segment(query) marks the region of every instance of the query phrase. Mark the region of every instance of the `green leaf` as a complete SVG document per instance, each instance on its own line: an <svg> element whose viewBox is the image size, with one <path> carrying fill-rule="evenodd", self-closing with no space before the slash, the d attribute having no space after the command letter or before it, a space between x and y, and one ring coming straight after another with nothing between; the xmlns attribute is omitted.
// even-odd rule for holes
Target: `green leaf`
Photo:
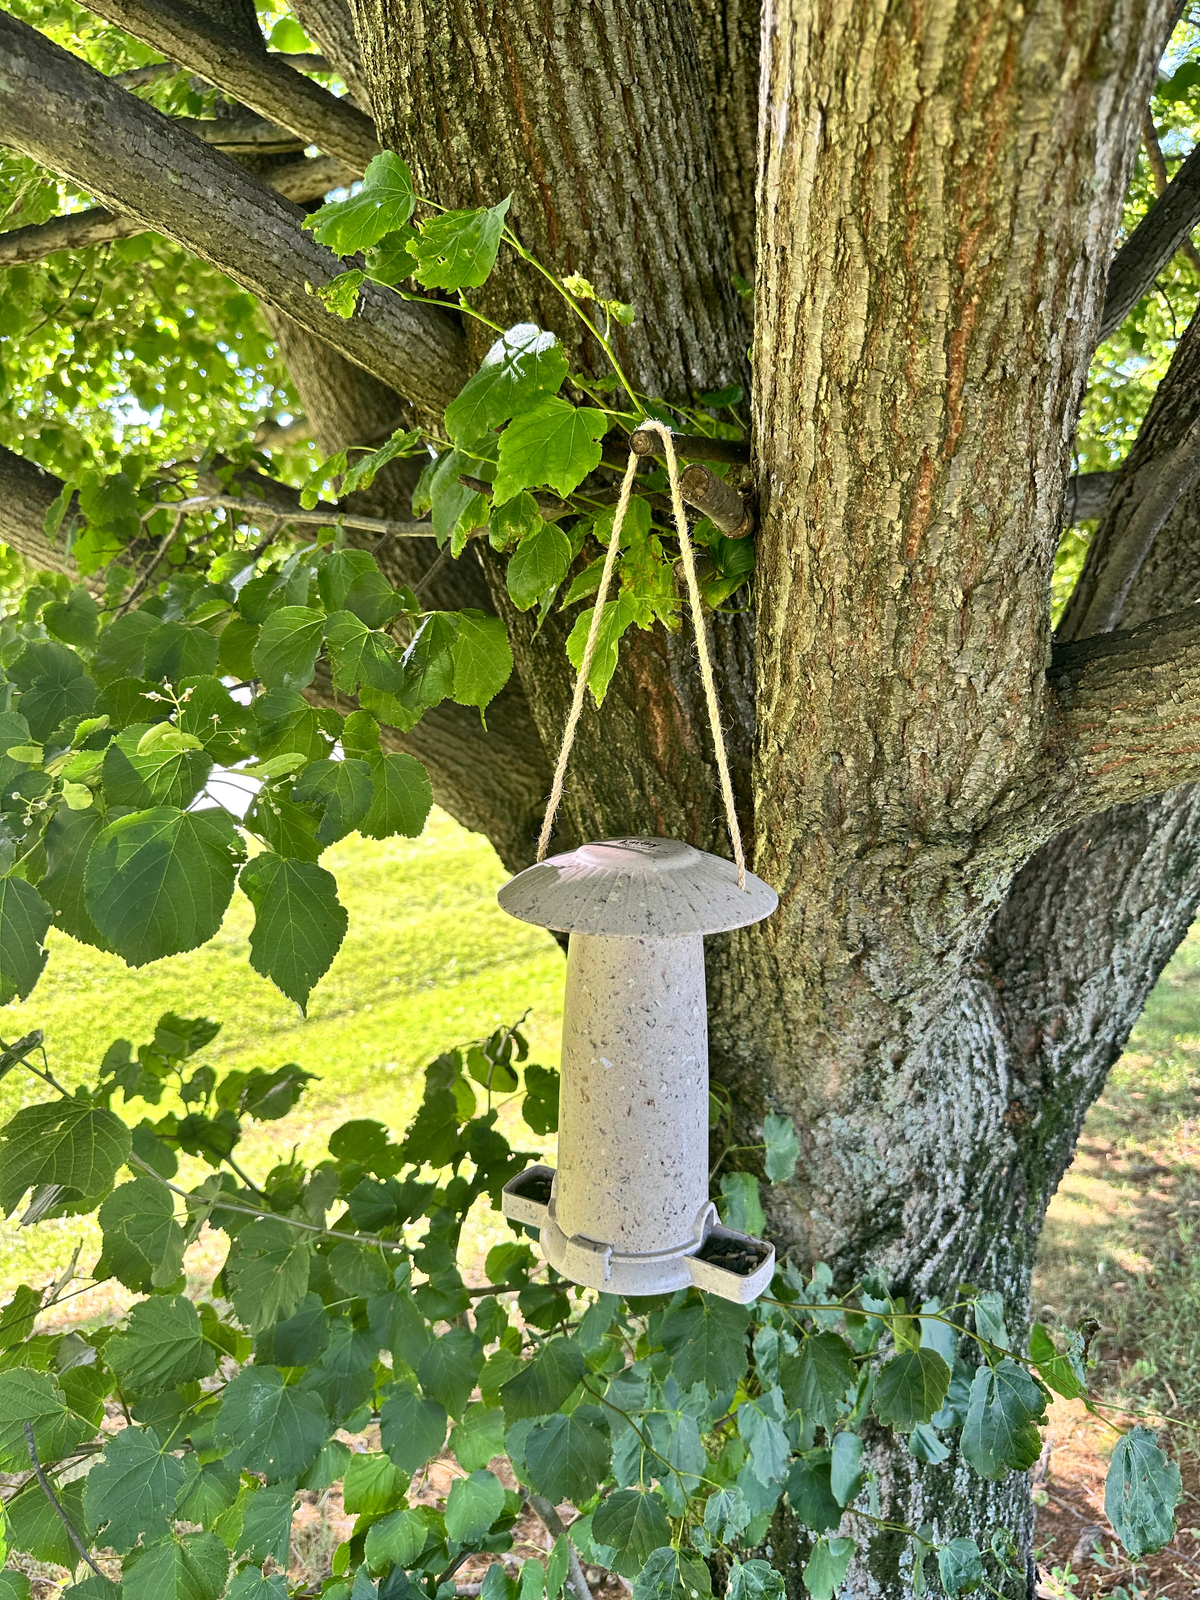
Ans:
<svg viewBox="0 0 1200 1600"><path fill-rule="evenodd" d="M472 1544L482 1539L505 1507L505 1490L497 1477L488 1470L477 1470L464 1479L456 1479L451 1486L445 1510L445 1524L447 1537L460 1544Z"/></svg>
<svg viewBox="0 0 1200 1600"><path fill-rule="evenodd" d="M295 1484L289 1481L257 1489L244 1504L241 1529L234 1546L236 1556L264 1560L269 1558L285 1568L289 1562L289 1551L295 1492Z"/></svg>
<svg viewBox="0 0 1200 1600"><path fill-rule="evenodd" d="M527 610L555 592L565 576L573 558L571 542L554 523L545 522L522 541L509 560L506 572L506 579L509 595L519 610Z"/></svg>
<svg viewBox="0 0 1200 1600"><path fill-rule="evenodd" d="M386 1292L392 1281L391 1273L377 1247L342 1241L336 1245L327 1259L331 1276L337 1286L352 1296L365 1298Z"/></svg>
<svg viewBox="0 0 1200 1600"><path fill-rule="evenodd" d="M202 789L213 767L213 759L203 749L170 747L161 743L144 751L139 748L148 730L145 724L135 724L120 733L105 753L102 770L105 796L109 804L147 810L156 805L186 807ZM161 723L148 731L170 730L169 724Z"/></svg>
<svg viewBox="0 0 1200 1600"><path fill-rule="evenodd" d="M478 707L482 712L507 681L512 672L513 658L502 620L470 608L458 612L458 625L453 645L453 699L460 704Z"/></svg>
<svg viewBox="0 0 1200 1600"><path fill-rule="evenodd" d="M21 1572L10 1570L0 1571L0 1600L31 1600L31 1592L30 1581L27 1575ZM119 1600L120 1592L116 1585L112 1586L114 1600ZM62 1592L69 1596L73 1590L78 1593L77 1587L73 1585L71 1589ZM93 1596L88 1596L86 1600L93 1600Z"/></svg>
<svg viewBox="0 0 1200 1600"><path fill-rule="evenodd" d="M293 1316L307 1291L311 1253L310 1237L279 1218L256 1218L239 1232L235 1252L223 1270L239 1320L255 1335Z"/></svg>
<svg viewBox="0 0 1200 1600"><path fill-rule="evenodd" d="M1114 1451L1107 1476L1105 1491L1105 1513L1129 1555L1135 1559L1154 1553L1171 1541L1175 1532L1175 1511L1182 1494L1180 1469L1158 1447L1154 1433L1137 1425L1121 1438Z"/></svg>
<svg viewBox="0 0 1200 1600"><path fill-rule="evenodd" d="M546 485L565 498L599 465L602 451L600 441L608 427L607 414L593 407L576 407L559 398L550 398L528 411L521 411L501 434L492 504L501 506L527 488Z"/></svg>
<svg viewBox="0 0 1200 1600"><path fill-rule="evenodd" d="M873 1398L874 1411L882 1424L892 1426L906 1433L919 1423L927 1423L942 1406L949 1388L951 1372L943 1358L931 1348L899 1352L881 1367L876 1379Z"/></svg>
<svg viewBox="0 0 1200 1600"><path fill-rule="evenodd" d="M840 1505L847 1506L856 1498L862 1487L863 1477L861 1462L863 1451L863 1440L856 1433L842 1432L834 1437L831 1450L830 1481L831 1491Z"/></svg>
<svg viewBox="0 0 1200 1600"><path fill-rule="evenodd" d="M289 1317L262 1331L255 1340L255 1359L269 1365L286 1366L307 1366L316 1361L330 1343L330 1321L321 1298L311 1291L304 1295L297 1310Z"/></svg>
<svg viewBox="0 0 1200 1600"><path fill-rule="evenodd" d="M836 1431L840 1406L856 1383L858 1375L851 1351L845 1340L830 1330L806 1337L798 1354L782 1358L779 1380L790 1407L825 1427L831 1437Z"/></svg>
<svg viewBox="0 0 1200 1600"><path fill-rule="evenodd" d="M532 1361L526 1364L501 1386L499 1393L507 1425L524 1418L541 1417L557 1411L577 1386L584 1375L583 1353L573 1341L563 1338L555 1338L546 1342ZM681 1387L691 1387L680 1377Z"/></svg>
<svg viewBox="0 0 1200 1600"><path fill-rule="evenodd" d="M618 598L605 602L588 680L588 686L598 706L602 703L618 662L619 642L636 617L636 603L630 594L622 593ZM580 613L567 639L566 652L576 671L580 669L594 610L590 608Z"/></svg>
<svg viewBox="0 0 1200 1600"><path fill-rule="evenodd" d="M73 1569L78 1560L77 1553L58 1514L38 1484L34 1483L7 1502L4 1509L5 1531L9 1548L32 1555L36 1559ZM83 1483L58 1484L56 1493L73 1527L80 1533L85 1527L82 1498ZM0 1600L5 1591L0 1587Z"/></svg>
<svg viewBox="0 0 1200 1600"><path fill-rule="evenodd" d="M334 611L327 620L325 634L331 659L335 687L347 693L354 693L361 683L384 693L396 693L402 687L403 675L401 664L392 652L387 635L371 629L349 610Z"/></svg>
<svg viewBox="0 0 1200 1600"><path fill-rule="evenodd" d="M222 1460L203 1463L189 1479L177 1504L176 1515L182 1520L197 1522L208 1528L235 1503L241 1487L240 1476Z"/></svg>
<svg viewBox="0 0 1200 1600"><path fill-rule="evenodd" d="M759 1197L759 1185L757 1177L749 1173L735 1172L726 1174L721 1181L721 1193L724 1198L722 1214L727 1225L735 1230L757 1236L765 1229L765 1217Z"/></svg>
<svg viewBox="0 0 1200 1600"><path fill-rule="evenodd" d="M524 1069L525 1089L521 1113L525 1122L535 1134L543 1135L558 1131L560 1090L561 1079L558 1072L530 1062Z"/></svg>
<svg viewBox="0 0 1200 1600"><path fill-rule="evenodd" d="M741 1489L734 1485L728 1488L718 1489L705 1502L703 1524L706 1530L718 1540L725 1543L735 1542L746 1530L752 1521L752 1512Z"/></svg>
<svg viewBox="0 0 1200 1600"><path fill-rule="evenodd" d="M1059 1354L1046 1327L1039 1323L1034 1323L1030 1337L1030 1357L1043 1381L1055 1392L1068 1399L1080 1398L1088 1393L1081 1363L1072 1361L1070 1354Z"/></svg>
<svg viewBox="0 0 1200 1600"><path fill-rule="evenodd" d="M490 428L556 393L570 368L558 337L526 322L510 328L492 345L479 367L444 413L447 434L456 445L467 449L478 442Z"/></svg>
<svg viewBox="0 0 1200 1600"><path fill-rule="evenodd" d="M212 1430L218 1445L235 1452L245 1470L263 1473L269 1481L299 1478L313 1463L333 1428L321 1399L312 1391L285 1385L279 1368L255 1365L244 1367L226 1388Z"/></svg>
<svg viewBox="0 0 1200 1600"><path fill-rule="evenodd" d="M21 1367L0 1372L0 1472L27 1472L32 1468L24 1428L26 1421L32 1424L37 1453L44 1466L58 1460L96 1432L90 1421L71 1410L60 1383L49 1374Z"/></svg>
<svg viewBox="0 0 1200 1600"><path fill-rule="evenodd" d="M5 877L0 880L0 1005L6 1005L16 997L27 999L43 970L47 957L44 941L52 919L52 909L30 884L21 878Z"/></svg>
<svg viewBox="0 0 1200 1600"><path fill-rule="evenodd" d="M144 1292L173 1284L183 1274L184 1232L175 1219L173 1195L163 1184L146 1175L117 1187L100 1208L98 1219L103 1233L103 1252L95 1274L98 1280L111 1274L128 1288Z"/></svg>
<svg viewBox="0 0 1200 1600"><path fill-rule="evenodd" d="M711 1594L711 1576L705 1563L696 1555L662 1547L652 1552L641 1572L634 1577L632 1588L632 1600L699 1600Z"/></svg>
<svg viewBox="0 0 1200 1600"><path fill-rule="evenodd" d="M204 1340L201 1320L195 1305L183 1294L166 1297L156 1296L133 1305L126 1330L109 1339L104 1348L105 1359L126 1392L136 1395L153 1394L206 1378L215 1370L217 1352Z"/></svg>
<svg viewBox="0 0 1200 1600"><path fill-rule="evenodd" d="M152 1430L128 1426L107 1442L103 1457L87 1475L84 1498L87 1527L94 1542L105 1544L124 1555L140 1540L147 1544L169 1532L169 1520L186 1478L182 1462L162 1448Z"/></svg>
<svg viewBox="0 0 1200 1600"><path fill-rule="evenodd" d="M611 1566L621 1576L632 1579L643 1569L652 1552L670 1543L671 1532L667 1509L660 1494L655 1490L618 1489L603 1500L592 1517L592 1538L614 1550ZM706 1526L708 1519L708 1508L706 1504Z"/></svg>
<svg viewBox="0 0 1200 1600"><path fill-rule="evenodd" d="M764 1560L756 1559L745 1563L735 1560L731 1567L726 1590L727 1600L783 1600L785 1586L783 1577Z"/></svg>
<svg viewBox="0 0 1200 1600"><path fill-rule="evenodd" d="M311 682L314 675L316 658L321 648L326 620L322 613L306 606L289 605L276 610L266 619L253 650L253 670L268 689L301 690Z"/></svg>
<svg viewBox="0 0 1200 1600"><path fill-rule="evenodd" d="M250 938L250 959L253 969L269 979L304 1012L311 990L328 969L344 938L349 917L337 898L337 883L331 874L315 864L263 852L243 866L238 883L255 907L255 923Z"/></svg>
<svg viewBox="0 0 1200 1600"><path fill-rule="evenodd" d="M269 1576L264 1576L261 1567L247 1566L237 1572L227 1592L227 1600L288 1600L288 1581L285 1573L277 1572Z"/></svg>
<svg viewBox="0 0 1200 1600"><path fill-rule="evenodd" d="M937 1552L939 1573L945 1593L951 1597L970 1592L979 1587L985 1580L980 1550L974 1540L967 1538L954 1538L939 1546Z"/></svg>
<svg viewBox="0 0 1200 1600"><path fill-rule="evenodd" d="M224 1594L230 1562L229 1550L213 1532L196 1532L168 1538L137 1551L126 1560L122 1576L122 1600L217 1600Z"/></svg>
<svg viewBox="0 0 1200 1600"><path fill-rule="evenodd" d="M331 550L322 557L317 570L318 588L323 605L329 615L344 610L350 612L369 628L378 628L405 608L408 591L397 592L382 574L375 559L369 552L356 549ZM373 462L377 471L383 457L390 459L389 444L350 470L342 486L342 494L350 492L352 478L366 462ZM362 472L363 487L367 487L366 473Z"/></svg>
<svg viewBox="0 0 1200 1600"><path fill-rule="evenodd" d="M423 830L432 804L431 784L427 771L419 761L405 753L389 753L377 754L370 762L370 776L374 787L371 804L359 823L359 832L366 837L382 839L398 835L417 838Z"/></svg>
<svg viewBox="0 0 1200 1600"><path fill-rule="evenodd" d="M390 1562L401 1568L406 1568L414 1563L428 1541L430 1527L420 1511L405 1507L392 1512L367 1530L364 1552L366 1564L374 1570L380 1570Z"/></svg>
<svg viewBox="0 0 1200 1600"><path fill-rule="evenodd" d="M364 1452L351 1455L343 1480L343 1505L346 1512L353 1515L381 1516L403 1505L409 1480L407 1475L399 1470L384 1452Z"/></svg>
<svg viewBox="0 0 1200 1600"><path fill-rule="evenodd" d="M854 1540L847 1538L822 1538L818 1539L803 1571L803 1582L814 1600L831 1600L844 1579L855 1550Z"/></svg>
<svg viewBox="0 0 1200 1600"><path fill-rule="evenodd" d="M481 286L486 280L495 262L511 197L490 208L446 212L422 222L418 235L410 240L408 248L417 263L412 274L425 287L453 290Z"/></svg>
<svg viewBox="0 0 1200 1600"><path fill-rule="evenodd" d="M790 1457L789 1441L781 1425L783 1412L778 1389L761 1396L744 1400L737 1410L738 1431L748 1448L750 1464L757 1480L763 1484L777 1482L785 1477Z"/></svg>
<svg viewBox="0 0 1200 1600"><path fill-rule="evenodd" d="M85 881L86 907L99 931L127 964L134 967L202 945L217 932L230 899L241 854L233 819L222 808L188 813L166 806L121 817L101 832L89 856Z"/></svg>
<svg viewBox="0 0 1200 1600"><path fill-rule="evenodd" d="M11 1215L28 1189L54 1184L87 1197L98 1197L107 1191L131 1150L131 1134L126 1124L112 1112L82 1100L62 1099L23 1108L0 1131L0 1209Z"/></svg>
<svg viewBox="0 0 1200 1600"><path fill-rule="evenodd" d="M318 241L343 256L352 255L371 246L408 221L414 207L414 193L411 174L403 160L392 152L384 151L373 158L366 168L360 189L345 200L327 202L303 221Z"/></svg>
<svg viewBox="0 0 1200 1600"><path fill-rule="evenodd" d="M842 1507L832 1493L830 1460L826 1451L819 1454L801 1457L794 1462L789 1473L786 1486L788 1498L799 1521L812 1532L823 1533L837 1527L841 1519Z"/></svg>
<svg viewBox="0 0 1200 1600"><path fill-rule="evenodd" d="M484 1360L482 1343L473 1331L467 1328L453 1327L431 1342L419 1360L417 1373L423 1392L442 1404L452 1417L461 1417L474 1388Z"/></svg>
<svg viewBox="0 0 1200 1600"><path fill-rule="evenodd" d="M1042 1448L1037 1423L1044 1413L1045 1396L1031 1376L1008 1357L1003 1359L994 1369L984 1366L977 1370L973 1382L960 1447L965 1458L981 1477L994 1480L1003 1477L1007 1470L1025 1470L1036 1461Z"/></svg>
<svg viewBox="0 0 1200 1600"><path fill-rule="evenodd" d="M536 1424L527 1434L524 1444L525 1462L531 1485L555 1504L564 1499L580 1504L591 1497L609 1469L611 1448L606 1418L598 1407L583 1404L569 1414L560 1413Z"/></svg>
<svg viewBox="0 0 1200 1600"><path fill-rule="evenodd" d="M793 1177L800 1152L800 1148L791 1116L771 1114L764 1118L764 1137L766 1146L765 1165L766 1176L771 1183L787 1182Z"/></svg>
<svg viewBox="0 0 1200 1600"><path fill-rule="evenodd" d="M446 1437L448 1418L445 1408L438 1402L424 1397L406 1386L398 1384L393 1386L382 1406L380 1416L381 1439L383 1447L398 1468L411 1474L423 1466L441 1449Z"/></svg>
<svg viewBox="0 0 1200 1600"><path fill-rule="evenodd" d="M42 623L51 634L69 645L86 646L95 643L99 633L99 608L96 601L86 588L80 586L71 590L66 602L55 602L46 606L42 613Z"/></svg>
<svg viewBox="0 0 1200 1600"><path fill-rule="evenodd" d="M217 665L220 641L199 627L178 622L166 622L148 636L145 649L144 676L155 681L163 680L177 686L186 677L212 674Z"/></svg>
<svg viewBox="0 0 1200 1600"><path fill-rule="evenodd" d="M8 677L20 690L19 713L26 721L33 742L44 742L65 718L84 716L92 709L96 696L96 683L86 676L82 659L66 647L47 640L30 643L7 669Z"/></svg>
<svg viewBox="0 0 1200 1600"><path fill-rule="evenodd" d="M482 1404L475 1404L468 1407L461 1420L452 1427L449 1443L450 1450L460 1465L468 1471L474 1471L487 1466L492 1459L504 1453L504 1416L502 1410Z"/></svg>
<svg viewBox="0 0 1200 1600"><path fill-rule="evenodd" d="M661 1331L663 1345L673 1359L672 1373L684 1392L699 1381L711 1394L734 1390L747 1366L746 1332L751 1313L744 1307L697 1295L691 1302L668 1313L664 1318Z"/></svg>
<svg viewBox="0 0 1200 1600"><path fill-rule="evenodd" d="M340 760L326 759L312 762L304 769L292 791L292 799L301 804L310 804L322 810L315 837L319 844L330 845L350 832L368 812L373 796L370 768L367 762L353 757Z"/></svg>

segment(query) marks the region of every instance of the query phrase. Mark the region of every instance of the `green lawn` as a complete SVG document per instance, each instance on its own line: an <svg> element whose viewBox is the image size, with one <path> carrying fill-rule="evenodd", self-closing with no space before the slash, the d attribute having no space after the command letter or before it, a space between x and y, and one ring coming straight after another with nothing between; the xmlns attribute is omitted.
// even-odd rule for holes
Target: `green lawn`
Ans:
<svg viewBox="0 0 1200 1600"><path fill-rule="evenodd" d="M420 1096L422 1066L447 1046L484 1035L530 1006L529 1034L536 1059L557 1065L564 958L549 933L505 916L494 901L506 872L488 843L435 810L421 839L374 842L352 836L325 854L349 913L349 931L337 959L312 996L308 1018L248 966L251 905L238 893L219 934L202 949L138 970L52 931L48 966L29 1001L0 1011L0 1031L8 1041L40 1026L53 1072L69 1086L90 1074L112 1038L125 1036L136 1045L150 1037L158 1015L168 1010L223 1020L222 1033L200 1056L221 1069L298 1063L320 1076L285 1123L265 1125L246 1140L238 1153L260 1173L270 1166L273 1152L296 1143L311 1156L334 1126L352 1116L370 1116L403 1127ZM93 1225L67 1218L24 1233L14 1220L0 1224L0 1286L54 1271L82 1236L86 1261ZM0 1120L45 1094L41 1085L19 1070L0 1083ZM135 1101L132 1121L144 1113Z"/></svg>

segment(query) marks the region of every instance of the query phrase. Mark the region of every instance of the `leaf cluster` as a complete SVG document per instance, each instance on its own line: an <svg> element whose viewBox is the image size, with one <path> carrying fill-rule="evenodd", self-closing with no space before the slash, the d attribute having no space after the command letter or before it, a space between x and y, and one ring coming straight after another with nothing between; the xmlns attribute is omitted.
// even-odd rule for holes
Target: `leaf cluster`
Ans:
<svg viewBox="0 0 1200 1600"><path fill-rule="evenodd" d="M80 1277L77 1261L46 1291L21 1286L0 1314L0 1469L16 1477L5 1511L11 1546L41 1560L74 1563L62 1516L86 1544L121 1561L121 1594L179 1600L284 1596L295 1494L339 1484L354 1528L334 1554L322 1595L449 1600L463 1559L511 1551L518 1517L533 1504L570 1502L577 1513L545 1564L529 1560L516 1580L492 1564L484 1588L491 1600L557 1600L575 1552L630 1579L637 1600L691 1600L710 1593L718 1560L737 1600L781 1600L784 1580L758 1553L781 1506L807 1531L804 1584L814 1600L831 1600L880 1517L867 1439L889 1429L921 1463L957 1459L989 1480L1030 1466L1049 1394L1087 1395L1083 1338L1060 1350L1046 1328L1035 1327L1027 1356L1013 1351L999 1295L962 1286L952 1303L909 1306L876 1275L839 1294L825 1265L808 1275L784 1261L769 1294L748 1308L689 1291L628 1302L571 1285L538 1260L519 1228L487 1254L483 1286L463 1280L461 1235L473 1207L491 1204L528 1159L500 1129L500 1108L510 1097L539 1137L557 1129L557 1075L531 1062L519 1022L431 1061L419 1110L401 1138L371 1119L343 1123L311 1164L290 1156L253 1181L233 1158L247 1121L279 1121L297 1104L311 1076L297 1065L220 1074L201 1060L219 1025L167 1013L144 1045L110 1045L91 1085L26 1106L0 1132L0 1202L31 1220L95 1210L103 1243L90 1280L115 1279L138 1296L124 1317L69 1333L38 1333L37 1321ZM1128 1550L1142 1556L1172 1538L1180 1475L1145 1427L1134 1428L1116 1447L1106 1509ZM916 1590L934 1554L939 1588L950 1597L1000 1580L1014 1556L1011 1536L1000 1528L983 1548L969 1530L906 1530ZM227 1249L210 1296L188 1296L184 1251L206 1223ZM792 1175L798 1151L789 1119L773 1116L765 1129L764 1165L780 1182ZM6 1050L0 1072L23 1068L57 1091L35 1035ZM760 1207L757 1178L740 1173L721 1200L738 1225ZM435 1456L454 1463L445 1498L409 1492ZM131 1128L112 1106L132 1100L168 1108ZM201 1159L210 1174L188 1189L175 1182L181 1153ZM25 1422L58 1504L51 1507L31 1468ZM114 1433L100 1426L114 1405L127 1424ZM518 1487L494 1468L506 1457Z"/></svg>

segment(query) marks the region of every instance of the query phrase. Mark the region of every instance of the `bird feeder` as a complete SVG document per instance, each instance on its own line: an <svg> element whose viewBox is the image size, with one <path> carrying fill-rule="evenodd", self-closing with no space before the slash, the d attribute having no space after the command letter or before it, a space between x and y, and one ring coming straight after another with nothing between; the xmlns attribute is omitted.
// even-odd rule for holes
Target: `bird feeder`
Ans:
<svg viewBox="0 0 1200 1600"><path fill-rule="evenodd" d="M501 1203L505 1216L539 1230L541 1247L550 1264L568 1279L606 1292L635 1296L669 1293L691 1284L742 1304L755 1299L771 1283L775 1252L769 1243L722 1226L709 1196L707 1018L702 936L751 924L768 916L778 904L774 890L749 873L741 890L733 863L672 839L643 837L593 842L530 867L510 880L499 893L500 906L515 918L570 934L562 1041L558 1169L535 1165L506 1184Z"/></svg>

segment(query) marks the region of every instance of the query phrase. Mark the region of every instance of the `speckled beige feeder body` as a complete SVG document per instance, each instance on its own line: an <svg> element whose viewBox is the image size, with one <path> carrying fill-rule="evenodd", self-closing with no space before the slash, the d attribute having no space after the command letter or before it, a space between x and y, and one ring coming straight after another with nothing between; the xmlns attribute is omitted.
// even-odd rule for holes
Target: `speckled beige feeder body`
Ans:
<svg viewBox="0 0 1200 1600"><path fill-rule="evenodd" d="M558 1171L536 1167L511 1181L504 1193L504 1214L539 1229L543 1249L552 1266L574 1281L628 1296L669 1292L693 1283L733 1300L752 1300L769 1284L775 1262L772 1246L721 1227L708 1196L708 1070L703 934L748 924L770 914L778 901L769 886L749 875L746 890L738 889L733 864L669 839L632 839L600 842L549 860L515 877L500 893L500 904L513 915L570 934L563 1031ZM703 1258L716 1247L740 1249L754 1270L730 1271Z"/></svg>

